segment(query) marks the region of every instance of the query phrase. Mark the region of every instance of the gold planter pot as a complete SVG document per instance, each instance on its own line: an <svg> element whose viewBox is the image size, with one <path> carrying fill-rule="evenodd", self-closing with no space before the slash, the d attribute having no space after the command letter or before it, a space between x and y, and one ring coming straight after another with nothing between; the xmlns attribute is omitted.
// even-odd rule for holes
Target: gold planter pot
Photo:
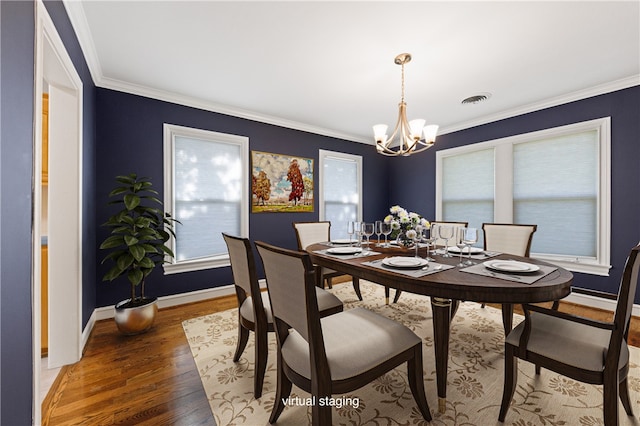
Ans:
<svg viewBox="0 0 640 426"><path fill-rule="evenodd" d="M143 333L150 329L154 322L158 310L157 303L157 298L148 299L148 303L140 306L130 307L124 306L131 300L129 299L119 302L115 307L115 314L114 318L118 329L121 333L128 335L133 335Z"/></svg>

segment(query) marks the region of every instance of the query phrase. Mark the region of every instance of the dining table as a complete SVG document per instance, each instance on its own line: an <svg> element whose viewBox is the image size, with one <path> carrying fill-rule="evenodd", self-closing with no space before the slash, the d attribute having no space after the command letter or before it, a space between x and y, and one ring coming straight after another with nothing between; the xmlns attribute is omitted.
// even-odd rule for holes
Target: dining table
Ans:
<svg viewBox="0 0 640 426"><path fill-rule="evenodd" d="M306 248L313 263L319 267L325 267L399 291L429 296L431 302L438 401L438 410L442 413L446 411L447 377L450 325L460 301L502 304L505 336L511 328L513 305L518 304L557 301L571 294L573 274L564 268L533 258L528 258L478 249L467 256L476 264L459 266L460 256L443 257L444 249L430 250L431 261L425 260L427 250L424 246L417 250L390 245L385 247L372 240L368 249L331 241L314 244Z"/></svg>

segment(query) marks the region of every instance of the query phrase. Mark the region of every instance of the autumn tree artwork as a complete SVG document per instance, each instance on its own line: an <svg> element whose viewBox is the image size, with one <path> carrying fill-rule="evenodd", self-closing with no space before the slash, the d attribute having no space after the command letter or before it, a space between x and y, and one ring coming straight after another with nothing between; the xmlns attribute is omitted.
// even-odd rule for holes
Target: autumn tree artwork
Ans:
<svg viewBox="0 0 640 426"><path fill-rule="evenodd" d="M256 151L252 151L252 212L314 212L314 198L313 159Z"/></svg>

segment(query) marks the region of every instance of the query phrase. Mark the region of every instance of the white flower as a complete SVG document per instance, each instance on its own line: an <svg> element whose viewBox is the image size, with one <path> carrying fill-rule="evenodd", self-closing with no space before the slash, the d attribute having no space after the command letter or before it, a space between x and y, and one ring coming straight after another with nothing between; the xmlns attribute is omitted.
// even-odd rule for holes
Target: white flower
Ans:
<svg viewBox="0 0 640 426"><path fill-rule="evenodd" d="M416 238L417 234L417 232L415 230L411 229L407 231L406 232L406 236L407 238L412 240Z"/></svg>
<svg viewBox="0 0 640 426"><path fill-rule="evenodd" d="M392 230L396 230L400 229L401 226L399 222L397 221L392 221L391 224Z"/></svg>
<svg viewBox="0 0 640 426"><path fill-rule="evenodd" d="M421 218L420 221L420 223L424 228L429 229L430 229L430 222L427 220L423 218Z"/></svg>
<svg viewBox="0 0 640 426"><path fill-rule="evenodd" d="M392 223L392 222L394 218L392 215L388 215L384 218L384 222L387 223Z"/></svg>
<svg viewBox="0 0 640 426"><path fill-rule="evenodd" d="M404 211L404 209L398 205L395 205L390 208L390 212L393 214L400 214L400 212Z"/></svg>

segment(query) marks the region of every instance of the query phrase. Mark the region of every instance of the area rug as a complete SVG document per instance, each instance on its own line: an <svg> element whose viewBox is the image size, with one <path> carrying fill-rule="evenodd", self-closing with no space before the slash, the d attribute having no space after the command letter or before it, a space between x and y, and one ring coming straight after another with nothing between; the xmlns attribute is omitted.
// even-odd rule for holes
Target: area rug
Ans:
<svg viewBox="0 0 640 426"><path fill-rule="evenodd" d="M345 310L360 305L406 325L423 339L424 375L427 398L433 417L432 425L486 425L501 424L497 421L503 388L503 334L500 310L475 303L462 303L451 325L450 351L446 413L438 412L430 301L428 297L403 293L398 303L385 306L383 287L361 280L361 288L364 301L358 301L350 283L335 285L331 291L345 303ZM276 343L274 334L270 332L269 357L262 397L258 400L253 398L254 341L252 335L239 363L232 362L237 338L237 309L183 321L183 326L217 425L266 425L274 403L276 368ZM581 383L543 369L541 375L536 376L533 365L520 361L517 391L506 418L505 425L603 425L602 387ZM332 406L333 425L414 425L427 424L419 414L408 385L405 366L401 366L364 387L347 395L336 395L325 403ZM294 386L290 401L277 422L283 425L301 425L311 423L310 395ZM640 349L632 347L629 385L635 419L627 416L621 403L619 407L621 425L640 425ZM515 325L523 318L517 314L514 319Z"/></svg>

